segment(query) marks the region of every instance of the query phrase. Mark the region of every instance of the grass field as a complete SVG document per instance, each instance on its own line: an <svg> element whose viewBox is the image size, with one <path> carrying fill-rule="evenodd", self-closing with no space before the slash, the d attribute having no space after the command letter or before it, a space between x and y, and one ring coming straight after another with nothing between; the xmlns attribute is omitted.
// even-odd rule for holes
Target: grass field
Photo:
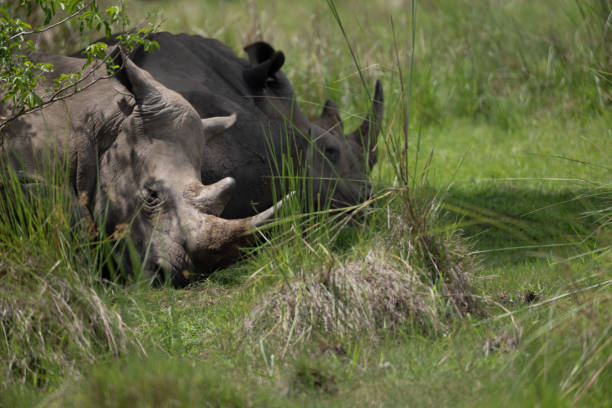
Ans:
<svg viewBox="0 0 612 408"><path fill-rule="evenodd" d="M379 196L362 222L339 226L338 217L312 215L300 218L290 214L255 256L186 289L154 288L138 277L118 284L100 283L100 271L108 253L108 243L83 244L87 231L71 224L67 201L53 189L32 200L18 194L12 204L25 214L2 207L0 226L0 406L115 407L150 406L476 406L609 407L612 403L612 114L612 2L608 0L510 0L422 0L414 7L409 0L298 2L264 0L207 2L130 1L133 23L147 17L167 31L196 33L221 39L238 51L251 40L264 39L286 53L285 73L291 79L303 109L314 118L327 97L340 105L346 130L356 127L367 110L375 79L383 79L386 107L379 158L371 176ZM407 161L400 151L408 140Z"/></svg>

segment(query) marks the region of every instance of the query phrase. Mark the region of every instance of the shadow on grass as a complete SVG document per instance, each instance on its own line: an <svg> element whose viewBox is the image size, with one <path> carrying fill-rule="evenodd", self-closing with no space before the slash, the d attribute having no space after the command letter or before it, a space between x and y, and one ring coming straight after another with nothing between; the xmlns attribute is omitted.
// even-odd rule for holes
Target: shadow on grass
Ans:
<svg viewBox="0 0 612 408"><path fill-rule="evenodd" d="M527 188L490 183L472 187L452 187L444 196L442 203L447 215L443 223L447 228L459 228L479 258L488 266L510 265L546 259L562 259L596 250L602 246L605 230L595 215L588 214L604 207L604 196L601 190L588 190L584 189L553 191L542 188ZM230 287L242 284L253 272L252 265L247 261L248 257L235 266L214 272L208 280L219 286ZM350 224L339 230L333 243L328 243L328 248L338 256L356 245L364 231ZM258 257L256 250L250 257ZM378 223L369 226L376 229Z"/></svg>
<svg viewBox="0 0 612 408"><path fill-rule="evenodd" d="M565 257L585 252L597 248L601 229L595 216L588 214L602 208L602 191L587 190L552 192L543 190L494 185L490 184L476 189L453 188L448 191L443 205L450 214L450 219L458 221L458 226L471 241L475 252L479 254L487 264L493 265L522 262L530 258L555 257L560 256Z"/></svg>

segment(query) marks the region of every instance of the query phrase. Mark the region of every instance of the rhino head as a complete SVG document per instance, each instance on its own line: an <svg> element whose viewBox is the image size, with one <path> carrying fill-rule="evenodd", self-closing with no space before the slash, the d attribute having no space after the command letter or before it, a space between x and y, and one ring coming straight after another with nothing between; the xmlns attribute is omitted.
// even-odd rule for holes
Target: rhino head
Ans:
<svg viewBox="0 0 612 408"><path fill-rule="evenodd" d="M372 187L367 177L372 167L377 163L377 137L380 131L383 117L383 94L381 82L377 80L371 111L359 128L348 134L344 134L342 122L337 105L332 100L327 100L320 116L317 120L313 121L310 129L312 142L309 152L308 164L311 169L315 191L324 193L331 190L332 194L331 201L332 207L338 207L354 205L362 202L369 198L372 192Z"/></svg>
<svg viewBox="0 0 612 408"><path fill-rule="evenodd" d="M219 217L229 199L235 182L230 176L210 185L202 184L200 176L201 161L207 138L223 132L234 123L236 115L201 119L193 107L178 94L157 82L145 71L139 68L126 58L123 62L122 83L127 89L118 92L133 95L133 106L125 114L116 137L99 159L99 180L92 210L95 218L104 220L104 229L111 235L126 231L143 260L144 269L150 273L167 271L176 285L187 283L188 273L194 269L194 260L215 260L227 250L233 248L242 237L267 221L274 214L272 208L250 218L227 220ZM209 272L214 265L200 262L198 272ZM126 256L121 262L128 261Z"/></svg>
<svg viewBox="0 0 612 408"><path fill-rule="evenodd" d="M275 50L266 42L257 42L244 48L249 57L250 67L244 71L243 78L250 88L261 92L256 97L256 102L269 117L287 122L294 131L303 136L306 141L301 157L302 164L308 171L307 177L312 181L312 187L316 200L322 203L329 202L332 207L344 207L358 204L369 198L372 190L368 177L370 171L377 161L376 146L383 118L384 104L383 91L381 82L377 80L371 111L358 129L345 135L344 129L337 105L332 100L327 100L319 118L310 122L302 112L296 100L293 88L290 82L280 69L284 63L284 53Z"/></svg>

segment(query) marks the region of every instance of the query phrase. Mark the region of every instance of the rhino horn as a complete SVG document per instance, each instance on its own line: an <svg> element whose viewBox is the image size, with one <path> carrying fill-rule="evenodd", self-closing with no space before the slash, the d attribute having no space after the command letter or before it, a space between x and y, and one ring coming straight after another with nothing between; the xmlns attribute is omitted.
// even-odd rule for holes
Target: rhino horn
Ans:
<svg viewBox="0 0 612 408"><path fill-rule="evenodd" d="M273 215L278 212L281 208L284 202L288 200L295 192L290 192L292 193L287 194L283 199L278 201L275 205L262 212L251 217L247 218L251 231L264 225L268 223L272 220Z"/></svg>
<svg viewBox="0 0 612 408"><path fill-rule="evenodd" d="M225 219L212 215L206 214L202 214L204 227L195 235L191 237L188 246L193 251L197 252L219 251L234 246L246 236L251 234L259 228L272 220L275 213L279 211L283 203L281 199L277 204L254 216L241 219ZM290 196L288 195L285 200Z"/></svg>
<svg viewBox="0 0 612 408"><path fill-rule="evenodd" d="M237 113L233 113L228 116L223 116L213 117L202 119L202 123L204 127L204 133L207 140L209 140L218 135L222 133L233 125L236 121L237 117Z"/></svg>
<svg viewBox="0 0 612 408"><path fill-rule="evenodd" d="M373 167L377 160L376 153L376 144L378 135L381 129L384 109L384 102L382 85L380 80L377 80L371 110L367 117L363 122L359 128L347 136L357 142L367 154L368 158L369 168Z"/></svg>
<svg viewBox="0 0 612 408"><path fill-rule="evenodd" d="M183 196L200 211L206 214L211 214L217 216L221 214L228 202L235 187L236 181L231 177L227 177L211 185L204 185L198 182L192 184L184 191Z"/></svg>

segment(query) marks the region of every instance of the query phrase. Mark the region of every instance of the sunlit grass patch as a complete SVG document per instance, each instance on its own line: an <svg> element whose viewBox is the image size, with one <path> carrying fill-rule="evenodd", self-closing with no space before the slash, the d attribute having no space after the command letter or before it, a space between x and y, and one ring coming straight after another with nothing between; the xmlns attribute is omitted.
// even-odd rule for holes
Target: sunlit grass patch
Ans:
<svg viewBox="0 0 612 408"><path fill-rule="evenodd" d="M588 269L592 274L586 279L581 279L559 290L556 295L540 299L534 303L515 308L515 312L502 314L504 319L510 319L521 327L523 335L515 348L491 377L484 384L483 392L489 395L480 406L488 406L492 400L501 401L504 406L521 406L539 403L560 406L607 406L611 398L609 387L612 376L611 360L612 346L610 340L611 326L612 278L609 261L601 260Z"/></svg>

